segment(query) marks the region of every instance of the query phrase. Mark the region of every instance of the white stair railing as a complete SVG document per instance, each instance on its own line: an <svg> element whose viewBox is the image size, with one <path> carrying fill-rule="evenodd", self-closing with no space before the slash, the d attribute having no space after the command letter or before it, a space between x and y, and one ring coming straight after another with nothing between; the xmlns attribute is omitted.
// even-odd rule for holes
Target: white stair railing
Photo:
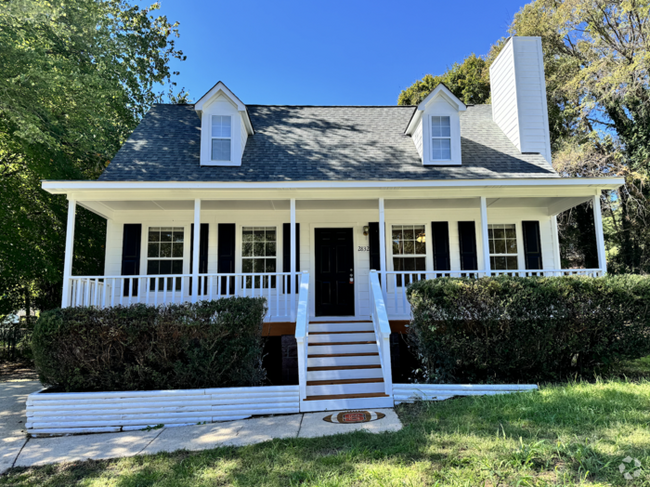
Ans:
<svg viewBox="0 0 650 487"><path fill-rule="evenodd" d="M377 271L373 270L370 273L370 302L373 324L378 347L385 387L385 393L392 397L392 369L390 347L390 340L391 330L382 290Z"/></svg>
<svg viewBox="0 0 650 487"><path fill-rule="evenodd" d="M308 360L307 354L309 325L309 310L308 306L309 300L309 274L306 270L301 273L296 319L295 336L297 344L298 365L299 387L301 401L306 399L307 368Z"/></svg>

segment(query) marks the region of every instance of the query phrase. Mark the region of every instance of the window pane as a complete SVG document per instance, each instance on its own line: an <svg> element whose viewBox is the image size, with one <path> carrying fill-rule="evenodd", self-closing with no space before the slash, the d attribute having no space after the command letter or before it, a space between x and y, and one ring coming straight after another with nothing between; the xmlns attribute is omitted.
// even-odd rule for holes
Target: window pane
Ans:
<svg viewBox="0 0 650 487"><path fill-rule="evenodd" d="M170 258L172 256L171 254L171 250L172 244L170 243L162 243L160 246L160 257L166 258Z"/></svg>
<svg viewBox="0 0 650 487"><path fill-rule="evenodd" d="M265 243L256 241L253 245L253 255L256 256L264 256L264 253Z"/></svg>
<svg viewBox="0 0 650 487"><path fill-rule="evenodd" d="M275 256L276 254L276 246L275 242L270 242L272 243L266 243L266 247L265 254L267 256Z"/></svg>
<svg viewBox="0 0 650 487"><path fill-rule="evenodd" d="M276 232L275 228L269 229L268 227L266 230L266 241L269 242L275 242L276 240Z"/></svg>
<svg viewBox="0 0 650 487"><path fill-rule="evenodd" d="M515 270L518 268L517 257L513 256L512 256L504 258L506 259L506 265L507 269L511 270Z"/></svg>
<svg viewBox="0 0 650 487"><path fill-rule="evenodd" d="M174 243L172 246L172 257L183 257L183 244L181 243Z"/></svg>
<svg viewBox="0 0 650 487"><path fill-rule="evenodd" d="M156 242L160 241L160 233L158 228L150 228L149 230L149 234L148 241L151 242Z"/></svg>
<svg viewBox="0 0 650 487"><path fill-rule="evenodd" d="M265 267L266 267L265 271L271 273L276 272L276 260L274 259L266 259L265 262L266 262Z"/></svg>
<svg viewBox="0 0 650 487"><path fill-rule="evenodd" d="M153 260L149 260L147 264L147 274L160 274L159 267L159 262L161 261Z"/></svg>
<svg viewBox="0 0 650 487"><path fill-rule="evenodd" d="M212 139L212 160L217 161L230 161L231 157L230 143L230 139Z"/></svg>
<svg viewBox="0 0 650 487"><path fill-rule="evenodd" d="M158 243L149 243L148 246L148 257L159 257L160 253L160 244Z"/></svg>
<svg viewBox="0 0 650 487"><path fill-rule="evenodd" d="M227 138L231 137L231 116L226 116L212 115L212 137Z"/></svg>
<svg viewBox="0 0 650 487"><path fill-rule="evenodd" d="M183 229L174 228L173 233L173 241L176 242L183 242L184 240L184 232L181 230Z"/></svg>
<svg viewBox="0 0 650 487"><path fill-rule="evenodd" d="M497 257L492 257L491 261L492 261L494 270L505 270L507 269L506 264L506 257L500 256L495 256Z"/></svg>
<svg viewBox="0 0 650 487"><path fill-rule="evenodd" d="M253 259L253 272L257 273L261 273L265 272L264 263L264 259Z"/></svg>
<svg viewBox="0 0 650 487"><path fill-rule="evenodd" d="M494 243L494 253L498 254L502 254L506 253L505 240L495 240Z"/></svg>
<svg viewBox="0 0 650 487"><path fill-rule="evenodd" d="M247 273L251 273L253 270L253 259L243 259L242 262L242 272Z"/></svg>
<svg viewBox="0 0 650 487"><path fill-rule="evenodd" d="M172 229L170 228L162 228L160 234L161 238L161 242L171 242L172 240Z"/></svg>
<svg viewBox="0 0 650 487"><path fill-rule="evenodd" d="M242 245L242 256L249 257L253 255L253 244L250 242L244 242Z"/></svg>
<svg viewBox="0 0 650 487"><path fill-rule="evenodd" d="M517 253L517 244L516 239L508 239L507 241L506 239L507 245L506 244L507 249L507 253Z"/></svg>
<svg viewBox="0 0 650 487"><path fill-rule="evenodd" d="M432 158L436 160L447 160L451 159L450 139L432 139Z"/></svg>

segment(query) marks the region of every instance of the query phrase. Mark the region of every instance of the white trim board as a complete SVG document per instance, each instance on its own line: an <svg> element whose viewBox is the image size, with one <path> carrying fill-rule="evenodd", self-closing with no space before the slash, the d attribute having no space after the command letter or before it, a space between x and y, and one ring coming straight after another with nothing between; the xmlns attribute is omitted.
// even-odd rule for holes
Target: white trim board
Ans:
<svg viewBox="0 0 650 487"><path fill-rule="evenodd" d="M607 189L616 189L624 184L624 178L560 178L532 179L503 179L457 180L410 181L306 181L284 182L198 182L176 181L153 182L135 181L63 181L47 180L42 182L43 189L53 194L63 194L73 191L87 190L154 189L170 190L175 189L308 189L359 188L458 188L462 187L471 188L532 187L565 187L569 186L588 187Z"/></svg>

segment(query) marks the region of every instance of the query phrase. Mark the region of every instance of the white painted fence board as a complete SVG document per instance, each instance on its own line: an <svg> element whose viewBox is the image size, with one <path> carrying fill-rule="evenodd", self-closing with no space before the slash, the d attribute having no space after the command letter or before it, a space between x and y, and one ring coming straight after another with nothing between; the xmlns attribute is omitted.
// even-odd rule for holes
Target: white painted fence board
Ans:
<svg viewBox="0 0 650 487"><path fill-rule="evenodd" d="M42 435L100 432L139 429L161 424L168 426L241 419L256 415L299 413L299 395L298 386L270 386L268 387L216 388L188 390L69 393L47 393L40 391L29 396L27 402L27 428L30 435Z"/></svg>
<svg viewBox="0 0 650 487"><path fill-rule="evenodd" d="M397 404L404 402L413 402L417 400L442 400L457 396L468 396L491 395L530 391L538 389L537 385L508 384L504 385L481 385L459 384L393 384L394 403Z"/></svg>

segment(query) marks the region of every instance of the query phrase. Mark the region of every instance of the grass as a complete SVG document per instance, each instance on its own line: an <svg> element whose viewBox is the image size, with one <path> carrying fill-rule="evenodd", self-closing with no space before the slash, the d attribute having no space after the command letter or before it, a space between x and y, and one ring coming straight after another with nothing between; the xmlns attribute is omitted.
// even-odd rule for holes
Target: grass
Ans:
<svg viewBox="0 0 650 487"><path fill-rule="evenodd" d="M592 383L582 382L544 387L537 392L498 396L471 397L439 402L399 406L398 412L405 426L400 432L375 435L361 432L318 439L288 439L240 448L220 448L203 452L179 452L106 461L92 461L13 470L0 478L0 485L31 486L149 486L205 486L226 485L249 486L422 486L573 485L650 485L650 477L641 477L631 482L625 480L617 468L627 455L636 458L650 471L650 382L644 379L634 382L615 379Z"/></svg>

